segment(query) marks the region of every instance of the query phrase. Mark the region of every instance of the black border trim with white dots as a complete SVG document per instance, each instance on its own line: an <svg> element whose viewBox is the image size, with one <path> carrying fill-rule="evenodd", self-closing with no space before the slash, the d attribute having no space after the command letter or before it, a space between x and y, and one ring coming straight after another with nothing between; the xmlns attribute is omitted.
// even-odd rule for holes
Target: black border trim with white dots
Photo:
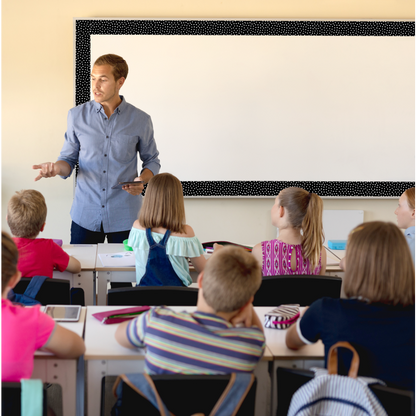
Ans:
<svg viewBox="0 0 416 416"><path fill-rule="evenodd" d="M89 19L75 19L75 101L77 106L90 100L91 35L176 35L193 36L197 35L264 36L415 36L415 22L407 21L288 21L266 20L191 20ZM414 182L385 182L370 181L366 182L288 181L183 181L184 196L207 197L244 197L253 196L262 197L275 196L283 189L290 186L297 186L325 197L399 197L406 189L415 186Z"/></svg>

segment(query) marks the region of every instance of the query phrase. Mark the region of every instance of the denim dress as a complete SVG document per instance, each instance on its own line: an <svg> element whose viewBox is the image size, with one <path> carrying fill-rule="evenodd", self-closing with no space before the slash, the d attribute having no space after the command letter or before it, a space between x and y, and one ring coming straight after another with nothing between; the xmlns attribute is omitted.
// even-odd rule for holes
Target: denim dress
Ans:
<svg viewBox="0 0 416 416"><path fill-rule="evenodd" d="M198 257L204 253L202 245L196 236L192 237L186 237L172 236L169 230L164 234L138 229L133 227L131 230L128 245L132 247L135 254L136 272L136 280L138 285L145 286L167 285L174 286L189 286L192 282L189 272L188 258Z"/></svg>

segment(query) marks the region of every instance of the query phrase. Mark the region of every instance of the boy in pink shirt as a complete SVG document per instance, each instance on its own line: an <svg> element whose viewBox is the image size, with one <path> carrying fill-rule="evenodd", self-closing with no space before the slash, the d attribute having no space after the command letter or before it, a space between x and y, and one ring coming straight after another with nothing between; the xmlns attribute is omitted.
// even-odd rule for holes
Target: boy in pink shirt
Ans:
<svg viewBox="0 0 416 416"><path fill-rule="evenodd" d="M51 239L46 239L36 238L40 232L44 230L47 211L45 200L42 194L35 190L24 190L15 194L10 200L8 204L7 215L7 221L13 235L15 243L19 252L19 262L17 267L23 277L32 277L38 275L52 278L54 269L58 270L62 272L66 270L72 273L79 273L81 270L81 266L78 260L69 255Z"/></svg>
<svg viewBox="0 0 416 416"><path fill-rule="evenodd" d="M75 333L56 324L54 320L40 311L40 306L26 307L15 305L7 299L7 294L20 280L21 274L17 269L18 251L11 237L6 233L2 231L2 326L1 330L2 334L2 381L13 382L18 382L23 378L30 378L33 370L34 352L41 348L51 352L62 358L76 358L84 353L85 347L83 340Z"/></svg>

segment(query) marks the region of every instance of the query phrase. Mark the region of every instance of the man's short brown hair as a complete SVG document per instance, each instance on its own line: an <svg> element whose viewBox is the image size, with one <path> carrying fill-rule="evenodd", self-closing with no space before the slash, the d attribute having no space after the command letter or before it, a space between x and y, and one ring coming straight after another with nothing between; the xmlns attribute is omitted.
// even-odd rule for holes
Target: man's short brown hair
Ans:
<svg viewBox="0 0 416 416"><path fill-rule="evenodd" d="M347 245L346 252L345 276L343 280L343 288L347 297L361 297L367 299L371 302L377 302L395 305L399 304L404 305L414 304L415 296L415 272L409 247L403 234L395 224L378 221L360 224L350 234Z"/></svg>
<svg viewBox="0 0 416 416"><path fill-rule="evenodd" d="M39 233L46 219L47 209L45 200L42 194L35 190L23 190L13 195L8 204L7 213L7 221L11 231L15 237L28 238L35 238Z"/></svg>
<svg viewBox="0 0 416 416"><path fill-rule="evenodd" d="M101 56L94 61L94 66L110 65L112 68L112 72L116 81L122 77L127 78L128 72L128 66L125 60L121 57L117 55L113 54L107 54Z"/></svg>
<svg viewBox="0 0 416 416"><path fill-rule="evenodd" d="M11 278L17 273L18 254L18 250L14 242L8 233L2 231L2 262L1 266L2 270L2 292L4 291Z"/></svg>
<svg viewBox="0 0 416 416"><path fill-rule="evenodd" d="M245 305L256 292L261 285L262 277L261 268L258 262L252 254L241 248L231 246L227 246L213 254L205 266L202 284L203 294L205 300L210 307L216 312L232 312L236 311Z"/></svg>

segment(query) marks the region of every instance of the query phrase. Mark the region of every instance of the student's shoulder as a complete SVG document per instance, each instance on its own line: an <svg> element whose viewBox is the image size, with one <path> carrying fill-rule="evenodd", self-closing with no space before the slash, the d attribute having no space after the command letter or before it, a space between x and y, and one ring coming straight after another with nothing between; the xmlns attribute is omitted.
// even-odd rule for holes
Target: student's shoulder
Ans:
<svg viewBox="0 0 416 416"><path fill-rule="evenodd" d="M190 321L194 322L194 320L191 313L186 311L177 311L167 307L161 306L151 308L148 312L148 317L149 321L160 320L166 320L170 322L175 321L179 322L182 321Z"/></svg>
<svg viewBox="0 0 416 416"><path fill-rule="evenodd" d="M53 319L48 316L42 313L40 309L40 305L36 305L29 307L19 304L13 304L10 300L6 299L2 299L2 315L7 321L7 316L13 317L12 319L22 320L22 322L28 323L29 326L33 324L36 320L43 319L45 315L49 319Z"/></svg>
<svg viewBox="0 0 416 416"><path fill-rule="evenodd" d="M77 116L81 114L86 114L84 113L90 112L97 111L97 103L93 100L84 103L76 106L70 109L69 112L72 116Z"/></svg>
<svg viewBox="0 0 416 416"><path fill-rule="evenodd" d="M190 238L195 237L195 234L193 228L189 225L184 225L184 232L182 233L173 233L170 235L179 237Z"/></svg>
<svg viewBox="0 0 416 416"><path fill-rule="evenodd" d="M120 109L123 111L127 112L127 114L131 115L136 119L138 119L141 123L145 122L149 122L151 119L150 115L144 111L130 103L126 101L126 100L123 96L123 101L120 105Z"/></svg>
<svg viewBox="0 0 416 416"><path fill-rule="evenodd" d="M145 228L140 224L139 220L137 220L133 223L133 227L131 228L141 230L145 230Z"/></svg>

